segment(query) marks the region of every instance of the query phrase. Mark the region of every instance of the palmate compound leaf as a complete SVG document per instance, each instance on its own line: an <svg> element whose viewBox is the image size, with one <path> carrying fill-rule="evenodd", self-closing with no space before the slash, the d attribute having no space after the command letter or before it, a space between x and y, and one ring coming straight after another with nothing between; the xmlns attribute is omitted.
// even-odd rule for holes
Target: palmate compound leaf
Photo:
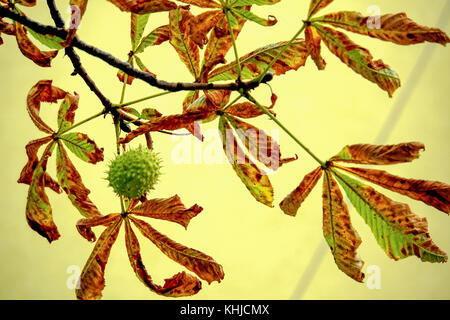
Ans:
<svg viewBox="0 0 450 320"><path fill-rule="evenodd" d="M97 240L92 227L103 225L107 227L98 240L93 251L84 268L81 278L80 287L77 291L77 298L82 299L100 299L105 285L104 271L111 247L117 237L121 223L125 220L125 236L127 251L131 265L137 276L149 289L160 295L171 297L189 296L197 293L201 288L201 282L195 277L183 272L177 274L166 280L164 286L155 285L143 264L140 252L140 246L137 238L131 227L130 220L134 223L145 237L149 239L167 256L196 274L209 283L216 281L220 282L224 276L222 266L209 256L194 249L188 248L171 240L151 227L148 223L134 217L138 216L149 217L174 222L186 226L191 218L195 217L202 209L199 205L194 205L187 210L177 195L167 199L154 199L145 201L137 207L139 201L135 200L131 202L127 213L121 214L117 213L104 216L97 216L81 219L77 222L77 231L86 239L92 242Z"/></svg>
<svg viewBox="0 0 450 320"><path fill-rule="evenodd" d="M132 267L137 277L152 291L160 295L170 297L177 297L190 296L196 294L201 288L201 282L195 277L184 272L184 271L175 275L171 278L165 280L164 286L156 285L152 280L143 263L140 252L140 246L137 238L130 224L129 219L125 219L125 234L127 253Z"/></svg>
<svg viewBox="0 0 450 320"><path fill-rule="evenodd" d="M221 265L215 262L213 258L197 250L189 248L177 243L160 233L145 222L130 215L129 219L133 222L143 235L151 241L165 254L171 259L185 267L196 274L202 279L210 283L214 281L220 282L224 277L224 273Z"/></svg>
<svg viewBox="0 0 450 320"><path fill-rule="evenodd" d="M387 65L381 60L374 61L372 56L368 50L356 44L343 33L339 31L329 28L318 23L313 23L312 25L317 31L323 41L332 53L337 56L340 60L354 71L373 83L377 84L380 88L388 93L391 98L393 94L401 85L400 79L396 72Z"/></svg>
<svg viewBox="0 0 450 320"><path fill-rule="evenodd" d="M434 181L413 179L407 179L390 174L387 171L362 168L345 167L333 164L333 166L378 185L390 190L404 195L416 200L422 201L422 202L448 214L450 213L450 185L438 181Z"/></svg>
<svg viewBox="0 0 450 320"><path fill-rule="evenodd" d="M261 73L285 46L288 42L279 42L262 47L244 56L239 59L241 67L241 79L252 79L260 75ZM284 52L270 69L269 71L274 73L276 75L281 75L290 70L296 70L305 64L306 60L309 55L305 42L305 41L299 39L294 41L292 45ZM237 73L236 68L237 64L235 60L234 62L217 68L211 71L208 77L210 81L229 80L233 80L237 79Z"/></svg>
<svg viewBox="0 0 450 320"><path fill-rule="evenodd" d="M107 228L102 233L96 243L94 248L85 265L82 271L80 278L79 286L77 286L76 293L77 299L84 300L99 300L102 296L102 292L105 286L104 272L112 248L118 236L121 224L123 220L120 215L117 215L115 220L111 221Z"/></svg>
<svg viewBox="0 0 450 320"><path fill-rule="evenodd" d="M352 227L347 206L340 191L337 183L333 178L330 172L326 169L323 184L323 233L326 241L329 246L339 269L358 282L362 282L365 276L361 271L363 263L356 251L361 243L361 240L358 234Z"/></svg>
<svg viewBox="0 0 450 320"><path fill-rule="evenodd" d="M260 170L247 156L239 146L229 123L225 116L221 116L219 122L219 131L221 135L224 151L235 172L256 200L270 207L273 207L272 203L273 201L273 188L267 175Z"/></svg>
<svg viewBox="0 0 450 320"><path fill-rule="evenodd" d="M432 262L447 262L448 259L447 254L437 247L432 240L428 232L428 225L425 218L420 218L412 212L407 204L396 202L387 197L370 187L343 174L333 170L333 173L343 188L352 204L370 227L378 243L390 258L397 260L405 258L409 256L415 255L423 261Z"/></svg>
<svg viewBox="0 0 450 320"><path fill-rule="evenodd" d="M107 0L117 6L120 10L130 12L137 14L142 14L173 10L177 8L177 6L174 2L166 0Z"/></svg>
<svg viewBox="0 0 450 320"><path fill-rule="evenodd" d="M429 42L439 43L445 46L450 40L447 34L441 30L436 28L431 28L419 25L409 18L405 13L387 14L373 17L363 16L361 13L352 11L340 11L342 12L331 13L311 20L316 22L326 23L336 27L360 34L366 35L371 37L401 45L408 45Z"/></svg>
<svg viewBox="0 0 450 320"><path fill-rule="evenodd" d="M47 145L47 146L33 173L28 193L26 208L26 218L29 225L32 229L47 239L50 243L60 237L58 230L53 220L52 208L51 208L48 197L45 191L45 175L48 158L49 158L56 144L52 142Z"/></svg>
<svg viewBox="0 0 450 320"><path fill-rule="evenodd" d="M302 203L309 194L325 171L323 200L324 198L324 227L332 226L329 219L333 217L330 205L333 201L333 188L337 188L333 175L343 188L353 205L372 230L378 243L390 257L396 260L415 255L423 261L436 262L447 262L447 255L433 243L429 234L426 220L412 213L408 205L396 202L392 200L368 186L347 176L337 169L347 172L388 189L421 201L444 212L449 213L450 205L450 186L442 182L410 179L405 179L380 170L346 167L336 164L336 162L348 162L360 164L368 164L383 165L409 162L417 158L424 145L418 142L412 142L393 145L374 145L364 144L348 145L326 163L326 168L319 167L305 176L301 184L280 203L280 207L286 214L294 216ZM343 271L351 277L358 281L362 281L362 274ZM342 198L338 189L336 189L335 199ZM346 263L356 271L358 264ZM324 231L330 233L331 227L327 227Z"/></svg>
<svg viewBox="0 0 450 320"><path fill-rule="evenodd" d="M88 197L90 192L84 185L80 175L69 158L61 142L58 140L57 157L56 164L58 181L62 189L63 189L74 206L84 217L99 216L100 214L97 208Z"/></svg>

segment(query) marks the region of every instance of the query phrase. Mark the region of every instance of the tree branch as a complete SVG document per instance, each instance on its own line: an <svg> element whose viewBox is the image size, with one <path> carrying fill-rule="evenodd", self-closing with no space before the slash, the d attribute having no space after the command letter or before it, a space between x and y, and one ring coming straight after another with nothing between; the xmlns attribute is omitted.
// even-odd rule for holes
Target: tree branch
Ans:
<svg viewBox="0 0 450 320"><path fill-rule="evenodd" d="M252 80L244 82L222 83L193 83L171 82L156 79L152 74L133 68L130 64L114 57L113 55L84 42L77 37L72 40L71 46L79 49L89 54L102 60L112 66L121 70L130 76L141 80L154 87L169 91L182 91L205 90L225 90L238 91L242 90L246 91L254 89L259 86L260 82ZM7 8L0 6L0 17L4 17L9 18L41 34L47 34L66 39L68 32L62 27L55 27L39 23L25 16L23 16ZM261 82L268 82L272 80L273 76L268 72L263 78Z"/></svg>

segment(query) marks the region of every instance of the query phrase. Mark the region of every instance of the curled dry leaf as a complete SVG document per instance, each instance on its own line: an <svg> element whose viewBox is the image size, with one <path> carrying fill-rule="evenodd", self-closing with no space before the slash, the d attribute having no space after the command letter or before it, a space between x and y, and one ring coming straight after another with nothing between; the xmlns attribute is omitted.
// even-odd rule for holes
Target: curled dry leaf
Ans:
<svg viewBox="0 0 450 320"><path fill-rule="evenodd" d="M41 146L50 142L53 140L51 136L46 137L30 141L25 147L28 160L26 164L22 170L19 178L17 182L30 185L32 180L34 170L38 167L39 161L37 154ZM50 188L57 193L61 193L60 187L58 183L50 177L50 176L46 171L44 174L44 180L45 186Z"/></svg>
<svg viewBox="0 0 450 320"><path fill-rule="evenodd" d="M316 29L308 25L305 29L305 37L306 45L310 53L311 57L319 70L324 70L326 66L326 61L322 58L321 53L321 39Z"/></svg>
<svg viewBox="0 0 450 320"><path fill-rule="evenodd" d="M41 119L39 115L41 104L41 102L49 102L53 103L60 99L64 98L67 93L63 90L53 86L51 80L41 80L32 87L29 92L27 98L27 108L29 115L31 119L38 129L48 134L54 133L53 129L52 129Z"/></svg>
<svg viewBox="0 0 450 320"><path fill-rule="evenodd" d="M140 246L137 238L130 224L129 219L125 219L125 233L126 247L130 263L137 277L151 290L157 294L169 297L177 297L190 296L196 294L201 288L201 282L195 277L184 272L178 273L171 278L165 280L164 286L156 285L152 280L143 263L140 252Z"/></svg>
<svg viewBox="0 0 450 320"><path fill-rule="evenodd" d="M90 192L84 185L80 175L71 161L62 145L62 143L58 141L57 158L57 176L60 185L67 195L74 206L84 217L99 216L101 215L97 208L88 197Z"/></svg>
<svg viewBox="0 0 450 320"><path fill-rule="evenodd" d="M130 220L135 224L143 235L150 240L165 254L171 259L185 267L196 274L202 279L209 283L216 281L220 282L224 277L224 273L221 265L215 262L213 258L197 250L189 248L175 242L151 227L149 224L139 219L129 216Z"/></svg>
<svg viewBox="0 0 450 320"><path fill-rule="evenodd" d="M333 178L329 171L325 171L323 186L323 232L325 239L331 250L338 268L350 277L359 282L363 281L365 275L361 271L364 264L360 258L356 250L361 245L361 240L358 234L352 226L347 206L344 201L337 183Z"/></svg>
<svg viewBox="0 0 450 320"><path fill-rule="evenodd" d="M411 142L407 143L403 143L394 145L380 145L362 144L348 145L341 150L338 154L330 159L330 161L335 161L362 164L368 164L381 165L394 164L406 162L410 162L416 159L420 156L420 151L424 150L425 148L423 144L419 142Z"/></svg>
<svg viewBox="0 0 450 320"><path fill-rule="evenodd" d="M319 179L322 177L323 171L321 167L316 168L316 169L305 176L298 187L291 192L288 196L286 196L280 204L280 208L282 209L285 214L292 216L296 216L298 210L303 202L308 196L312 190L316 185Z"/></svg>
<svg viewBox="0 0 450 320"><path fill-rule="evenodd" d="M204 209L196 204L190 208L186 208L182 202L178 195L172 197L167 199L153 199L144 201L142 204L136 207L131 212L139 216L165 220L177 223L181 225L186 229L191 219L198 215L202 210Z"/></svg>
<svg viewBox="0 0 450 320"><path fill-rule="evenodd" d="M104 272L112 248L117 238L122 223L122 219L116 218L103 232L97 241L94 248L85 265L81 274L79 286L76 290L76 295L79 300L99 300L102 296L102 292L105 286Z"/></svg>
<svg viewBox="0 0 450 320"><path fill-rule="evenodd" d="M104 226L108 226L113 222L120 218L120 214L114 213L115 214L110 214L106 216L94 216L87 218L80 219L77 223L76 227L81 236L87 240L91 242L96 241L96 237L94 233L91 228L97 226L103 225Z"/></svg>
<svg viewBox="0 0 450 320"><path fill-rule="evenodd" d="M55 142L51 142L46 148L33 174L32 180L29 188L26 206L26 218L29 225L32 229L51 242L58 239L60 235L53 219L52 209L45 191L45 175L48 158L49 158L55 146Z"/></svg>
<svg viewBox="0 0 450 320"><path fill-rule="evenodd" d="M58 50L48 51L42 51L34 45L32 41L28 38L26 29L19 23L15 22L16 36L17 41L19 48L23 55L31 60L38 65L42 67L50 67L52 59L55 58L58 53Z"/></svg>

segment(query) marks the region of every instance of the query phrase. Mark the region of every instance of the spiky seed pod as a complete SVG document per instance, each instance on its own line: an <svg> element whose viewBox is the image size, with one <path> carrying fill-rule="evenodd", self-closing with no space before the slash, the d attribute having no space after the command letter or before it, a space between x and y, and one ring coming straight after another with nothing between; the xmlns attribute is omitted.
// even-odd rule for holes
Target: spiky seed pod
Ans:
<svg viewBox="0 0 450 320"><path fill-rule="evenodd" d="M161 162L156 153L146 148L140 147L139 148L127 151L117 157L111 162L107 178L111 187L112 187L117 194L131 199L140 197L146 194L156 183L160 174Z"/></svg>

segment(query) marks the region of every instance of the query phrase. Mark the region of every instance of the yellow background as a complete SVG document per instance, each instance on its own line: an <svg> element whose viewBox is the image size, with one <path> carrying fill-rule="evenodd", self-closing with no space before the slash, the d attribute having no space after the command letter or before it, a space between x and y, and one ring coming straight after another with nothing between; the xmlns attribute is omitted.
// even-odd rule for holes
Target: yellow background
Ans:
<svg viewBox="0 0 450 320"><path fill-rule="evenodd" d="M164 161L164 174L152 197L169 197L177 193L188 207L196 202L205 209L191 224L187 232L180 226L160 221L151 221L152 225L175 240L211 255L223 265L226 275L222 283L209 285L203 281L203 290L193 298L202 299L393 299L450 299L450 268L448 264L423 263L414 257L397 262L390 260L378 246L368 227L355 210L351 209L352 222L363 240L359 252L366 266L377 265L381 271L381 290L369 290L365 284L356 283L338 270L328 250L301 298L294 292L318 245L324 241L322 235L321 184L317 186L294 218L284 215L277 205L317 164L286 135L280 131L280 142L284 156L299 155L299 160L280 169L271 179L275 189L275 208L270 209L254 201L228 164L214 165L199 164L177 165L171 161L172 150L179 142L166 135L154 134L155 147ZM408 77L420 77L401 117L387 143L418 141L425 143L426 150L418 161L386 168L392 173L411 178L424 178L450 182L448 135L450 63L448 48L437 45L399 46L352 34L351 38L396 70L404 82L392 100L375 85L355 74L324 48L323 53L328 64L325 71L318 72L311 60L297 72L292 71L270 83L279 98L276 108L278 118L322 159L332 156L346 144L373 142L394 105L408 89ZM52 79L55 85L67 91L76 91L81 97L76 119L81 120L99 111L102 106L79 77L71 77L72 65L61 51L50 69L40 68L21 55L13 37L4 36L5 44L0 47L1 146L0 283L0 299L75 299L74 292L67 288L67 268L72 265L83 266L93 246L78 235L74 226L80 216L65 196L48 191L55 221L63 237L50 245L27 226L25 218L27 186L15 183L26 160L24 146L28 141L44 136L35 127L26 113L25 103L27 92L40 79ZM129 15L121 12L108 1L90 1L79 35L82 39L124 60L129 50ZM298 28L308 9L309 1L285 0L274 6L254 8L259 15L274 14L280 22L269 29L248 22L237 42L240 55L267 44L289 39ZM160 299L137 280L130 267L125 249L122 229L106 268L105 299ZM438 26L437 22L446 1L396 0L360 1L340 0L329 6L324 13L347 9L366 13L368 5L377 4L383 13L407 12L416 22L450 31L448 21ZM104 180L107 162L93 166L71 156L91 192L91 198L104 214L119 211L119 202ZM169 44L147 49L141 57L157 78L172 81L191 81L190 76ZM416 213L428 219L430 232L436 244L450 253L450 239L448 215L402 196L386 192L397 200L407 202ZM121 85L116 78L116 70L99 60L80 52L84 65L101 90L114 102L119 101ZM184 269L161 253L147 240L139 235L143 257L149 272L158 283ZM79 128L105 149L105 160L113 159L114 135L110 119L99 119ZM140 104L136 107L154 107L164 114L179 113L184 93L177 93ZM140 81L127 90L126 101L159 92ZM425 71L419 74L413 68L421 53L428 46L437 46ZM45 23L52 23L43 0L37 7L24 10L28 15ZM57 104L43 104L42 117L55 128ZM167 22L167 12L151 15L146 32ZM277 127L270 121L262 118L249 121L269 132ZM267 104L270 92L268 87L263 86L254 94ZM68 1L56 1L67 20ZM55 175L55 158L49 161L49 171ZM205 129L214 128L215 124L204 125ZM141 138L133 144L144 143ZM229 61L233 60L230 50Z"/></svg>

